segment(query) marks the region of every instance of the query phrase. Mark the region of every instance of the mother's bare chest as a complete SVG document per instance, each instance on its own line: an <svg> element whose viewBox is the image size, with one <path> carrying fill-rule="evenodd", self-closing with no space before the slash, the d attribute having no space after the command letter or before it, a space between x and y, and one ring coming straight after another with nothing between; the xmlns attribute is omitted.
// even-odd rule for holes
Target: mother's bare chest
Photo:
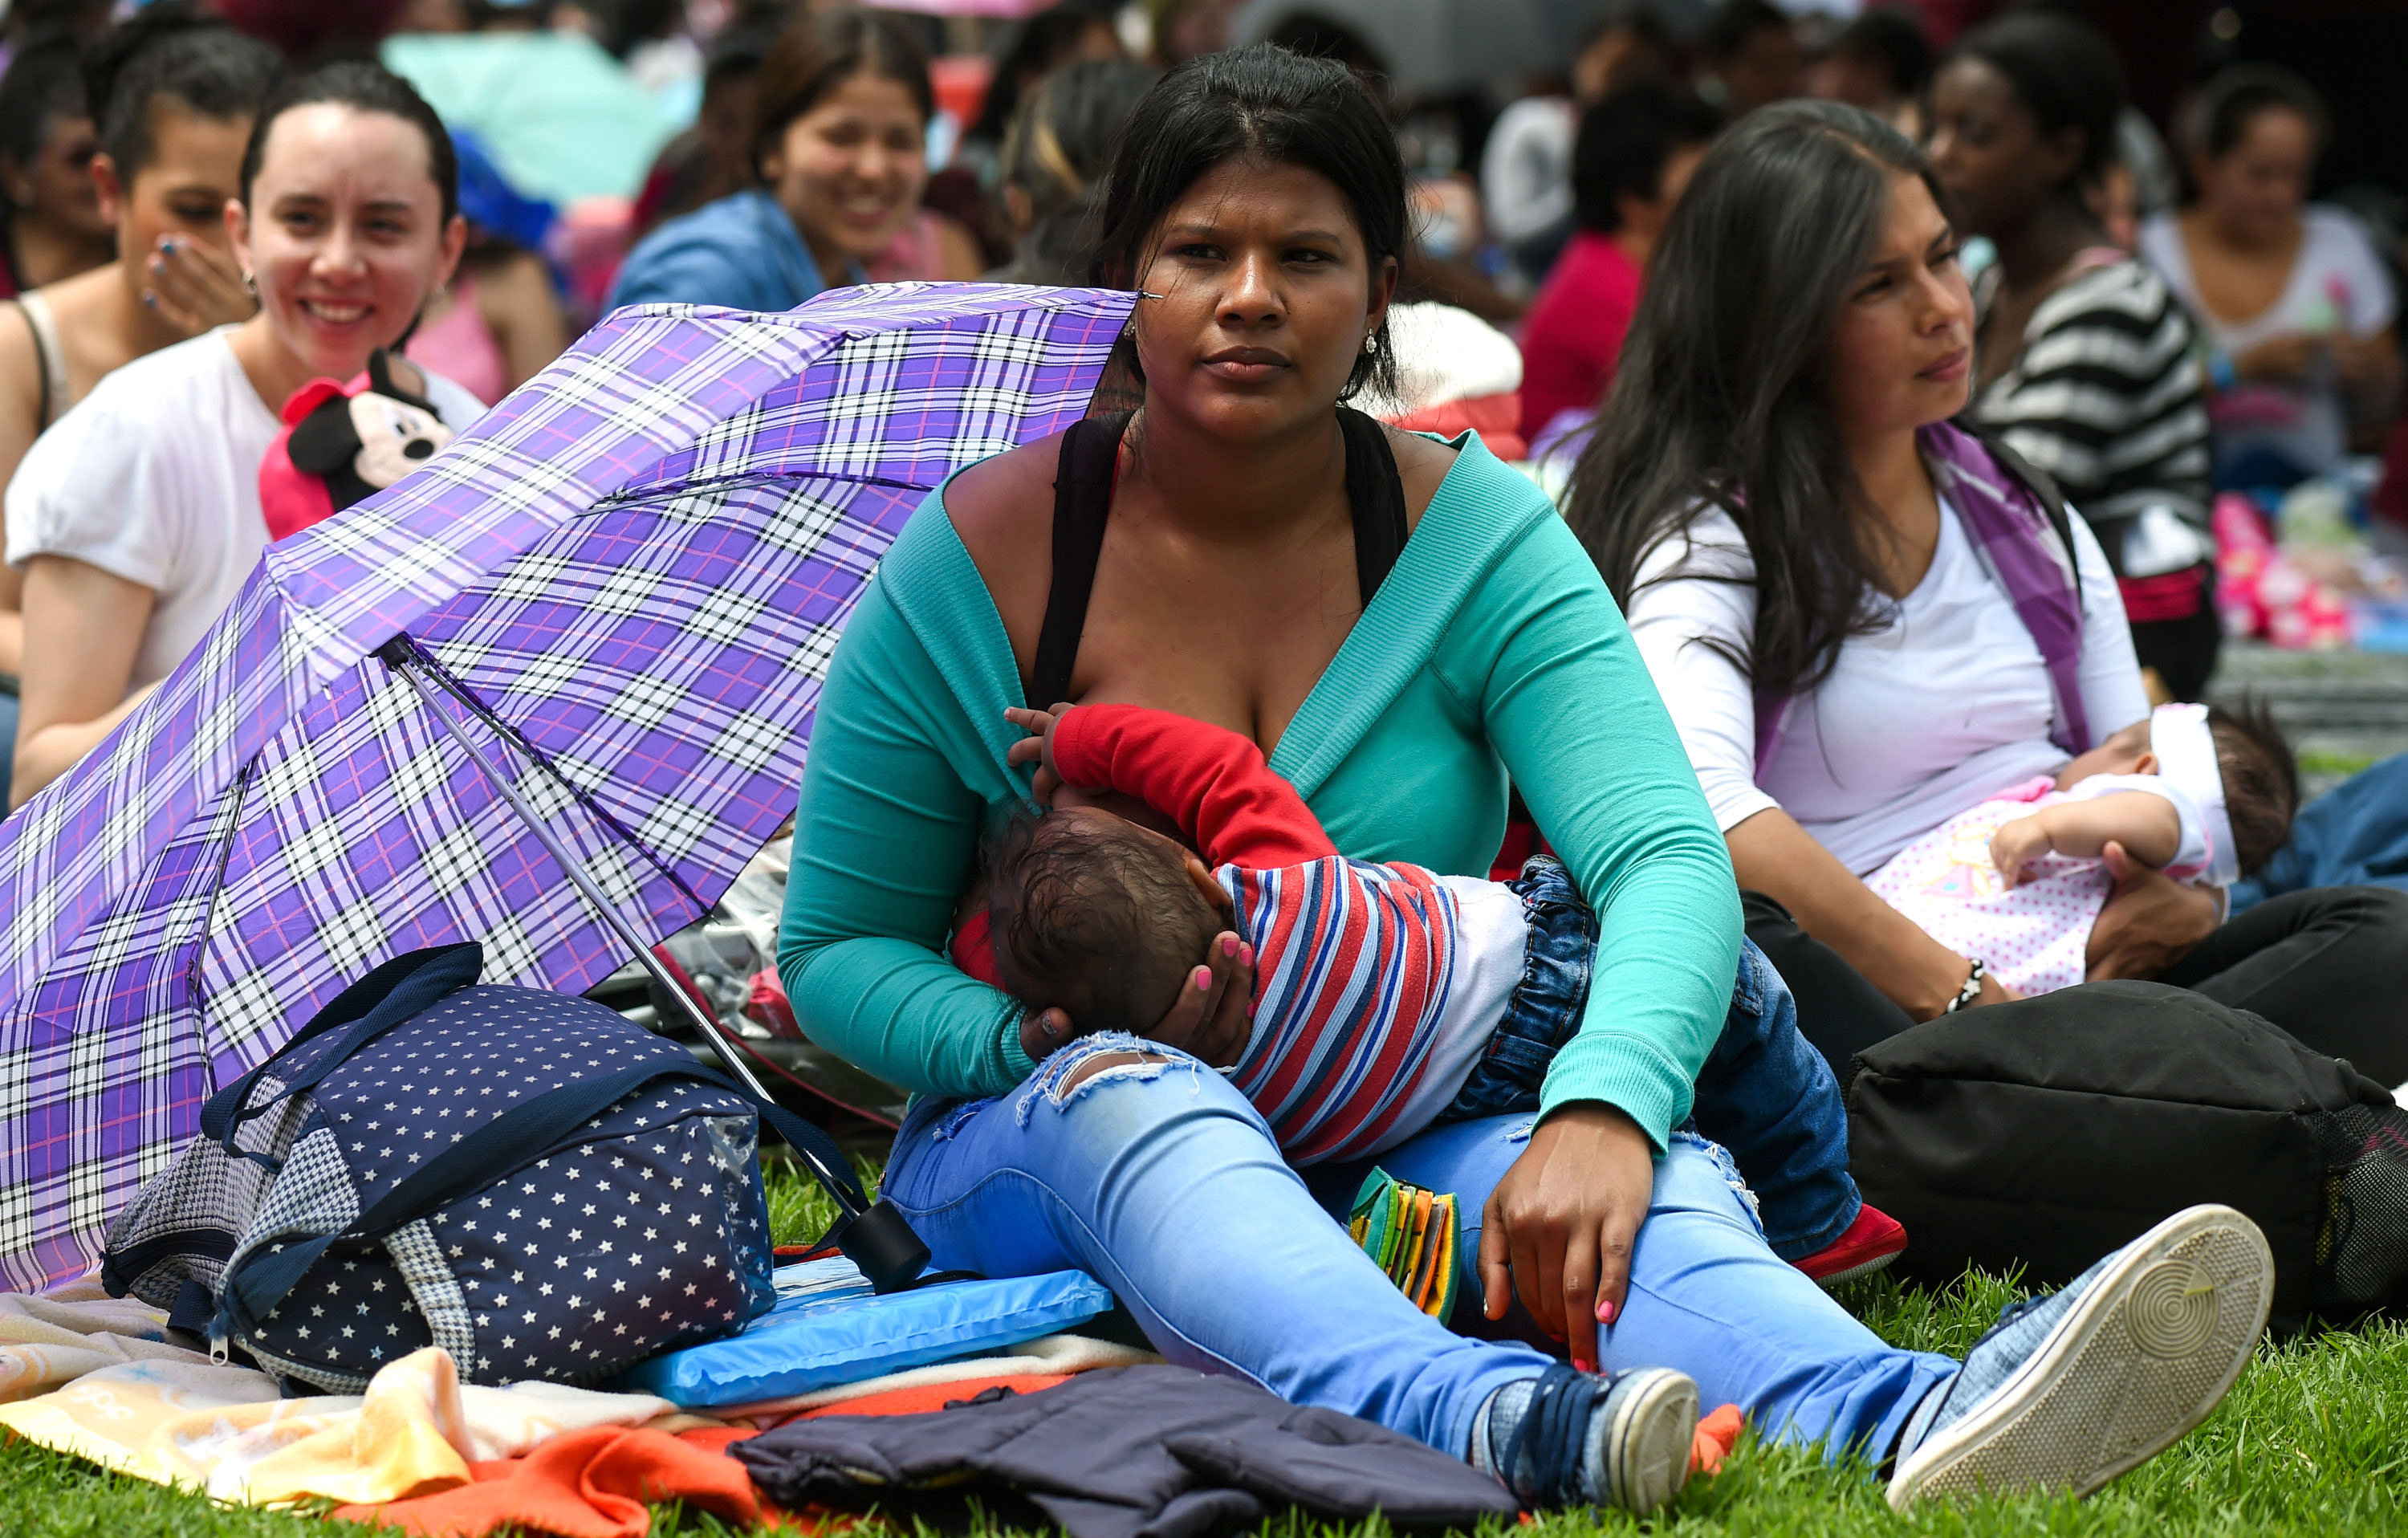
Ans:
<svg viewBox="0 0 2408 1538"><path fill-rule="evenodd" d="M1253 738L1268 755L1345 640L1362 611L1351 538L1302 540L1252 561L1234 562L1136 536L1106 542L1071 678L1073 697L1082 701L1142 704L1212 722Z"/></svg>

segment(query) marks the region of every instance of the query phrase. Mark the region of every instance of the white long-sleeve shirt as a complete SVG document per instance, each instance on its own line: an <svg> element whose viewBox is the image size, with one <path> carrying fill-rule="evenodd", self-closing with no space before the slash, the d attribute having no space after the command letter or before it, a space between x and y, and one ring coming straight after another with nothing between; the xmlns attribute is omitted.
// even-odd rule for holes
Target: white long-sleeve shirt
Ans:
<svg viewBox="0 0 2408 1538"><path fill-rule="evenodd" d="M1757 772L1754 697L1745 670L1716 648L1746 657L1755 624L1754 567L1737 525L1724 510L1711 510L1656 547L1642 563L1627 617L1641 654L1670 711L1723 832L1776 805L1860 876L1878 868L1915 839L2007 787L2061 768L2069 755L2049 739L2056 701L2041 653L1943 496L1940 540L1929 569L1882 632L1848 639L1829 678L1791 705L1770 760ZM2097 540L2077 514L2071 520L2083 592L2086 631L2078 673L2089 726L2099 740L2149 713L2116 582Z"/></svg>

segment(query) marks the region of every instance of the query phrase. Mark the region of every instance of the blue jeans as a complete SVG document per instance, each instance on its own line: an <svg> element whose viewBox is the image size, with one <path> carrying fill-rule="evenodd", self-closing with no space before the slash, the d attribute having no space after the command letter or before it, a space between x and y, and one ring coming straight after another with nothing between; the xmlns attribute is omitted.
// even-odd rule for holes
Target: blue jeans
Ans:
<svg viewBox="0 0 2408 1538"><path fill-rule="evenodd" d="M1800 1035L1792 994L1764 953L1752 941L1744 941L1725 1027L1697 1081L1692 1117L1695 1129L1727 1149L1755 1194L1767 1239L1777 1257L1795 1261L1839 1240L1861 1211L1862 1198L1849 1172L1845 1109L1829 1065ZM1524 975L1486 1051L1442 1120L1536 1113L1545 1074L1558 1050L1577 1033L1586 1006L1598 931L1597 920L1559 863L1543 855L1530 860L1512 885L1523 897L1531 932ZM1369 1161L1349 1166L1358 1184Z"/></svg>
<svg viewBox="0 0 2408 1538"><path fill-rule="evenodd" d="M1290 1401L1356 1414L1453 1454L1466 1451L1474 1416L1497 1387L1541 1373L1551 1358L1527 1345L1460 1337L1412 1307L1283 1160L1260 1114L1223 1076L1183 1054L1123 1036L1090 1036L1063 1048L1010 1095L978 1101L916 1103L901 1127L882 1188L933 1249L935 1266L1006 1276L1080 1267L1109 1285L1170 1361L1247 1378ZM1708 1403L1739 1403L1770 1436L1885 1451L1924 1393L1956 1372L1951 1358L1890 1349L1767 1246L1737 1175L1718 1147L1684 1132L1658 1165L1653 1204L1634 1250L1627 1306L1603 1346L1604 1367L1673 1366L1697 1379ZM1479 1219L1488 1196L1527 1141L1532 1118L1512 1115L1443 1124L1381 1156L1398 1178L1458 1195L1463 1294L1476 1299ZM1068 1079L1095 1055L1140 1047L1168 1060L1111 1067L1066 1092Z"/></svg>
<svg viewBox="0 0 2408 1538"><path fill-rule="evenodd" d="M2284 844L2262 869L2232 888L2232 907L2235 913L2268 898L2303 889L2374 884L2408 889L2408 754L2387 758L2356 774L2300 812Z"/></svg>
<svg viewBox="0 0 2408 1538"><path fill-rule="evenodd" d="M1864 1203L1848 1169L1848 1131L1843 1100L1829 1066L1800 1034L1792 993L1765 954L1751 940L1743 943L1732 1001L1722 1033L1697 1078L1692 1124L1702 1136L1727 1148L1756 1199L1766 1239L1776 1255L1788 1261L1812 1254L1837 1241L1855 1221Z"/></svg>

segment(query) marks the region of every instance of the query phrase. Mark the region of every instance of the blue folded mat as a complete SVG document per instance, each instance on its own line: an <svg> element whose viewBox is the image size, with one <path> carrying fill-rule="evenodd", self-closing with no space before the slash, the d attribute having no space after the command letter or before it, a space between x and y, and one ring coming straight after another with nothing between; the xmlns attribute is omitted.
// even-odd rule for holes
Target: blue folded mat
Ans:
<svg viewBox="0 0 2408 1538"><path fill-rule="evenodd" d="M1098 1316L1113 1307L1113 1295L1086 1272L1073 1270L1025 1277L956 1281L880 1297L852 1262L839 1257L781 1267L772 1273L778 1302L738 1334L653 1357L619 1376L609 1387L653 1394L686 1407L724 1406L782 1398L1024 1343Z"/></svg>

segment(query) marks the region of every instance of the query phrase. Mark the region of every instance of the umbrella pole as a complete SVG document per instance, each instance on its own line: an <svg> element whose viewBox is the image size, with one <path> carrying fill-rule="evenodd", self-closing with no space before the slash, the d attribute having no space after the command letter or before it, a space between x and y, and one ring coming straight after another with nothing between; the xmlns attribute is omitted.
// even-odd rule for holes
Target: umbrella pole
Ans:
<svg viewBox="0 0 2408 1538"><path fill-rule="evenodd" d="M431 715L472 760L638 961L681 1006L691 1022L700 1029L724 1065L757 1096L765 1100L772 1098L736 1047L727 1040L728 1027L700 1007L585 871L580 862L572 857L512 783L441 703L434 688L397 646L380 653L388 667L408 680Z"/></svg>

